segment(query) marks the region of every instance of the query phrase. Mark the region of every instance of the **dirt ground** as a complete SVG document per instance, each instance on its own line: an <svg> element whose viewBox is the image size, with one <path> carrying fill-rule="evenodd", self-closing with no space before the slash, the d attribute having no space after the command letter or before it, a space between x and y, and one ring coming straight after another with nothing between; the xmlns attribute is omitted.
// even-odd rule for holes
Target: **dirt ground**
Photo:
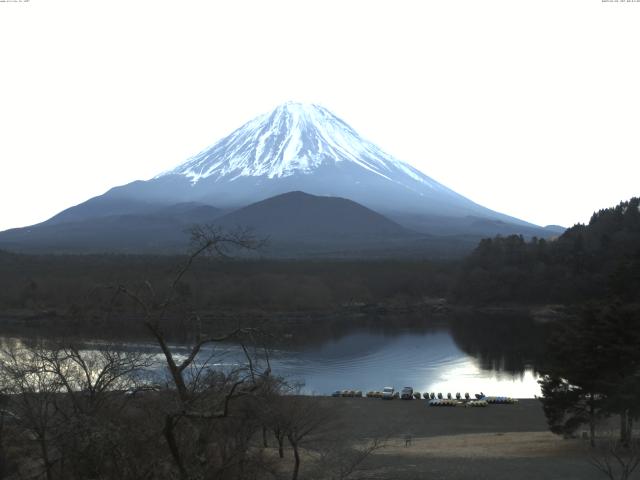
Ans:
<svg viewBox="0 0 640 480"><path fill-rule="evenodd" d="M590 465L588 449L582 440L566 440L550 433L539 400L523 400L514 405L491 405L485 408L443 407L428 407L424 400L401 401L360 398L322 398L321 402L336 410L336 429L355 443L363 443L372 438L386 438L385 447L378 450L368 458L356 478L413 480L424 479L487 479L496 480L507 479L584 480L605 478Z"/></svg>

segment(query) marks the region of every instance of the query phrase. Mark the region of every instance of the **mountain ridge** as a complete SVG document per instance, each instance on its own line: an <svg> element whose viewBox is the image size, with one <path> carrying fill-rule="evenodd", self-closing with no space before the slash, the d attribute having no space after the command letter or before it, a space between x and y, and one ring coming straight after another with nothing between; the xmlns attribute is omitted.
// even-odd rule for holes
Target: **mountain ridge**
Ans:
<svg viewBox="0 0 640 480"><path fill-rule="evenodd" d="M350 161L385 178L393 168L404 170L409 176L434 188L443 188L440 184L430 179L410 165L387 154L372 143L363 138L345 122L322 106L297 102L286 102L273 110L251 120L230 134L173 169L160 174L153 178L174 174L183 175L191 179L192 183L211 176L223 177L232 176L231 180L241 176L287 177L297 171L308 173L325 162L337 162Z"/></svg>
<svg viewBox="0 0 640 480"><path fill-rule="evenodd" d="M348 199L317 196L298 191L275 196L231 212L195 203L180 203L149 212L109 215L86 219L45 223L32 227L13 229L0 233L0 248L25 252L86 253L114 252L133 253L176 253L188 250L190 228L197 224L206 224L229 231L248 228L256 237L269 239L269 245L263 253L279 257L291 257L311 255L353 256L357 252L379 253L395 249L408 241L415 244L426 237L410 231L374 211Z"/></svg>
<svg viewBox="0 0 640 480"><path fill-rule="evenodd" d="M388 216L398 212L410 212L464 217L468 215L483 216L530 227L538 227L530 223L483 207L441 184L406 162L392 156L361 136L344 121L319 105L288 102L265 114L257 116L215 143L176 167L154 177L150 182L174 183L171 187L181 201L192 199L224 208L234 208L290 191L301 190L311 194L348 198Z"/></svg>
<svg viewBox="0 0 640 480"><path fill-rule="evenodd" d="M216 219L215 224L226 228L243 227L251 227L259 234L263 234L278 238L307 238L315 240L329 241L337 237L363 239L370 236L377 238L410 236L415 234L382 215L351 200L337 197L324 197L313 195L300 191L293 191L257 202Z"/></svg>
<svg viewBox="0 0 640 480"><path fill-rule="evenodd" d="M366 239L359 233L364 243L374 244L393 231L396 239L395 248L403 249L398 240L412 238L408 233L462 239L466 249L471 238L515 234L544 237L557 235L561 229L550 227L545 228L483 207L439 183L405 162L397 159L363 138L345 122L322 106L289 102L247 122L230 134L171 170L163 172L146 181L139 180L112 188L103 194L64 210L41 224L0 233L0 247L11 239L11 245L20 247L18 239L34 243L38 237L38 248L46 249L48 240L68 244L65 234L76 237L75 246L82 238L108 249L107 239L113 239L116 245L129 244L117 235L132 235L131 249L148 244L165 245L160 237L177 238L171 231L193 220L206 222L214 218L223 223L242 218L242 209L264 202L265 215L248 215L244 220L262 225L261 229L278 238L300 239L299 229L314 231L304 240L317 243L312 237L322 238L339 250L339 246L333 241L356 225L366 229L375 224ZM315 228L308 217L324 215L325 209L299 217L290 202L284 202L278 215L272 207L292 192L301 201L309 203L311 198L322 198L323 208L333 212L321 221L323 228ZM287 215L295 217L297 229L280 219ZM344 211L331 207L334 198ZM99 238L92 234L92 229L103 233ZM264 222L267 217L271 218L271 227ZM315 207L308 205L310 213ZM148 232L140 230L146 225Z"/></svg>

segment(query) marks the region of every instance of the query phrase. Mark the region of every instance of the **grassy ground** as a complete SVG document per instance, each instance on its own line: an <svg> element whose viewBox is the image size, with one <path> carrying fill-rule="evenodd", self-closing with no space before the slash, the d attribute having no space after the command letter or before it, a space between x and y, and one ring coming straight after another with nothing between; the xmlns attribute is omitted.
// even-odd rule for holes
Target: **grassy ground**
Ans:
<svg viewBox="0 0 640 480"><path fill-rule="evenodd" d="M583 480L603 478L589 463L589 452L582 440L565 440L548 432L541 406L537 400L524 400L515 405L491 405L485 408L439 407L428 407L424 400L412 401L348 398L326 398L321 400L336 411L336 429L355 443L363 443L374 437L387 438L385 447L372 454L363 465L359 478L393 479L489 479L493 480L510 479Z"/></svg>

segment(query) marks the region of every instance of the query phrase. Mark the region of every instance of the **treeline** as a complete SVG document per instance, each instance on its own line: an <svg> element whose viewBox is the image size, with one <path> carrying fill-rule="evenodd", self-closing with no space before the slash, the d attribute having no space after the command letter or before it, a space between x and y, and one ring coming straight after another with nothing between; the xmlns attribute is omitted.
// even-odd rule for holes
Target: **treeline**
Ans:
<svg viewBox="0 0 640 480"><path fill-rule="evenodd" d="M202 344L217 341L209 338L195 344L185 358L168 345L160 332L154 330L165 353L165 360L160 364L152 355L124 350L116 345L100 345L91 350L82 350L70 343L51 347L24 344L0 351L0 479L34 478L52 480L92 479L117 480L156 478L188 480L202 478L259 480L277 478L299 479L303 470L304 478L345 480L357 471L360 464L381 445L377 439L355 442L354 435L342 428L338 413L320 398L296 396L296 387L271 374L265 355L256 354L249 330L232 333L228 339L241 343L247 352L247 361L228 369L220 368L220 359L197 354ZM168 372L166 378L152 375L161 366Z"/></svg>
<svg viewBox="0 0 640 480"><path fill-rule="evenodd" d="M89 479L128 479L161 478L187 480L206 478L255 480L286 477L297 480L302 467L307 478L344 480L380 445L376 439L354 447L354 440L335 428L336 413L316 399L298 396L295 386L272 374L266 344L271 331L252 327L237 327L217 336L204 331L182 281L192 269L195 258L211 251L218 253L225 243L235 243L247 249L255 248L252 239L212 234L200 237L192 255L184 261L163 293L147 280L145 290L121 283L107 289L113 306L122 298L137 305L142 315L138 321L162 353L156 356L115 346L95 345L84 351L69 341L53 347L21 341L0 351L0 478ZM179 349L171 344L163 322L170 312L188 321L193 341ZM204 351L210 345L225 342L238 343L245 355L245 362L222 361L224 355Z"/></svg>
<svg viewBox="0 0 640 480"><path fill-rule="evenodd" d="M332 309L346 304L414 301L425 296L445 297L450 290L454 265L425 261L392 260L370 261L323 261L229 260L200 257L181 284L181 294L189 299L190 303L200 310L231 309L256 309L266 311L307 311ZM147 281L157 289L168 289L177 270L185 262L185 257L170 256L84 255L71 256L13 254L0 252L0 309L55 309L63 313L90 302L96 303L90 295L103 286L125 284L144 289Z"/></svg>
<svg viewBox="0 0 640 480"><path fill-rule="evenodd" d="M540 304L551 303L578 304L588 299L616 297L628 302L638 301L640 289L640 223L639 198L634 198L615 207L595 212L588 225L577 224L556 239L524 239L521 235L483 239L466 259L455 261L433 261L417 259L355 260L280 260L200 258L181 285L181 294L200 310L238 309L257 310L265 312L331 310L347 304L359 304L416 302L426 297L445 297L457 303L477 304ZM160 289L168 288L176 270L186 260L184 256L112 255L23 255L0 251L0 310L24 309L68 311L87 303L89 293L105 285L136 284L143 290L148 282Z"/></svg>
<svg viewBox="0 0 640 480"><path fill-rule="evenodd" d="M578 303L595 298L601 299L614 296L626 302L638 301L640 289L640 198L633 198L613 208L604 209L594 213L588 225L579 224L569 229L557 239L551 241L535 238L527 241L521 236L498 237L482 240L472 254L464 261L454 287L454 296L461 301L476 303Z"/></svg>
<svg viewBox="0 0 640 480"><path fill-rule="evenodd" d="M585 306L574 316L562 322L556 322L547 342L547 350L541 370L543 377L540 382L543 395L542 402L551 432L571 437L582 425L588 425L591 445L596 446L596 428L606 419L613 415L620 416L619 431L620 444L626 448L636 447L635 453L640 454L640 442L632 443L633 421L640 417L640 319L640 309L636 306L617 302L603 305L591 304Z"/></svg>
<svg viewBox="0 0 640 480"><path fill-rule="evenodd" d="M461 350L475 358L481 368L490 370L520 374L527 368L532 368L536 369L543 365L547 354L546 341L552 328L552 324L538 321L526 313L502 312L485 313L476 311L465 313L459 313L451 317L449 324L454 341Z"/></svg>

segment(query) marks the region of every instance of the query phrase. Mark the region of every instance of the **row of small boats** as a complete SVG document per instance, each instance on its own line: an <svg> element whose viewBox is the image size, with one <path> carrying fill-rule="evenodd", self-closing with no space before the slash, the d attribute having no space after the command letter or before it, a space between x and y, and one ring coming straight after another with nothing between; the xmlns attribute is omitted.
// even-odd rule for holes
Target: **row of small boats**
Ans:
<svg viewBox="0 0 640 480"><path fill-rule="evenodd" d="M475 394L475 399L472 399L468 393L464 393L464 399L460 393L456 393L455 398L451 393L447 393L446 396L441 393L427 392L422 393L415 391L411 393L413 399L422 399L429 400L429 406L459 406L484 407L490 404L514 404L519 401L515 398L504 396L486 396L483 394ZM369 391L364 394L359 390L338 390L331 395L334 397L361 397L365 396L368 398L383 398L383 391ZM400 392L394 392L392 398L400 398ZM407 399L407 396L402 397Z"/></svg>
<svg viewBox="0 0 640 480"><path fill-rule="evenodd" d="M485 400L490 404L513 404L518 403L518 399L510 397L501 396L495 397L496 396L492 397L485 397L484 401Z"/></svg>
<svg viewBox="0 0 640 480"><path fill-rule="evenodd" d="M429 406L454 406L477 407L485 407L491 404L514 404L518 403L518 399L510 397L497 396L499 397L491 396L493 397L483 397L479 399L472 400L444 399L429 399Z"/></svg>
<svg viewBox="0 0 640 480"><path fill-rule="evenodd" d="M332 395L334 397L363 397L363 392L359 390L337 390L339 391L335 391ZM369 396L368 393L367 396Z"/></svg>
<svg viewBox="0 0 640 480"><path fill-rule="evenodd" d="M459 406L470 407L484 407L488 406L488 402L485 400L470 400L466 401L450 399L434 399L429 401L429 406L438 407L455 407Z"/></svg>

